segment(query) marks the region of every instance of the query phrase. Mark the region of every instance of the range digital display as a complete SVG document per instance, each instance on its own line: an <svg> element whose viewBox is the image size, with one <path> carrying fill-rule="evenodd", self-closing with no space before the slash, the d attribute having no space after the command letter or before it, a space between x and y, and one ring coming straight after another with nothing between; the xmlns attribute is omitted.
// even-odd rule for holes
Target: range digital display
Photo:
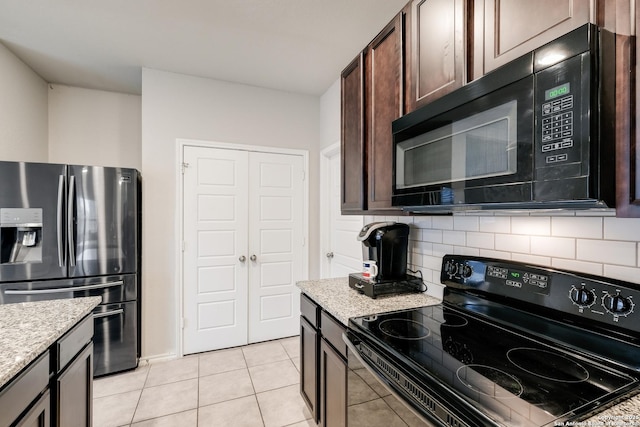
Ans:
<svg viewBox="0 0 640 427"><path fill-rule="evenodd" d="M561 96L568 95L570 92L570 83L568 82L566 83L547 90L545 92L545 101L551 100Z"/></svg>
<svg viewBox="0 0 640 427"><path fill-rule="evenodd" d="M547 295L549 294L549 277L546 275L538 274L501 267L493 266L489 266L487 270L487 275L496 278L503 279L503 284L510 287L524 290L530 292Z"/></svg>

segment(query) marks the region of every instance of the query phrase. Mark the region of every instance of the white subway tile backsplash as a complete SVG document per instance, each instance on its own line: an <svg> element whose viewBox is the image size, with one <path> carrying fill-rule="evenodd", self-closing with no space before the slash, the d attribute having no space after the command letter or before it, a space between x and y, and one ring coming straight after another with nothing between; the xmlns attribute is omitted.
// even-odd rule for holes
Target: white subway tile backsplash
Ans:
<svg viewBox="0 0 640 427"><path fill-rule="evenodd" d="M555 259L555 257L552 261L551 266L558 269L568 270L583 273L598 275L603 276L603 265L599 263L581 261L559 258Z"/></svg>
<svg viewBox="0 0 640 427"><path fill-rule="evenodd" d="M640 241L640 219L636 218L604 218L604 238L608 240Z"/></svg>
<svg viewBox="0 0 640 427"><path fill-rule="evenodd" d="M450 254L454 252L454 247L451 245L442 244L438 244L434 243L433 246L433 256L437 256L441 257L447 254Z"/></svg>
<svg viewBox="0 0 640 427"><path fill-rule="evenodd" d="M628 281L634 283L640 283L640 268L618 266L614 265L604 265L604 276L621 280Z"/></svg>
<svg viewBox="0 0 640 427"><path fill-rule="evenodd" d="M466 246L466 233L463 231L452 231L444 230L442 236L442 243L457 246Z"/></svg>
<svg viewBox="0 0 640 427"><path fill-rule="evenodd" d="M553 236L564 237L585 238L590 239L601 239L603 235L603 219L594 217L553 217L551 220L551 233Z"/></svg>
<svg viewBox="0 0 640 427"><path fill-rule="evenodd" d="M537 255L574 259L576 256L576 240L571 238L555 237L533 236L531 238L531 253Z"/></svg>
<svg viewBox="0 0 640 427"><path fill-rule="evenodd" d="M421 267L429 269L434 270L440 271L442 263L442 256L437 256L425 255L422 259L422 263Z"/></svg>
<svg viewBox="0 0 640 427"><path fill-rule="evenodd" d="M480 256L484 257L491 258L506 260L511 260L511 253L509 252L505 252L492 250L480 249Z"/></svg>
<svg viewBox="0 0 640 427"><path fill-rule="evenodd" d="M453 217L451 216L436 216L432 217L432 228L436 229L445 230L453 230Z"/></svg>
<svg viewBox="0 0 640 427"><path fill-rule="evenodd" d="M479 218L472 216L453 216L453 220L454 230L469 231L479 231Z"/></svg>
<svg viewBox="0 0 640 427"><path fill-rule="evenodd" d="M412 221L404 218L398 218L412 224L410 263L425 274L425 280L439 281L442 258L445 254L463 254L524 262L591 274L608 276L626 280L639 282L640 272L640 219L621 219L610 216L611 211L607 210L599 213L573 212L563 212L559 215L539 212L534 215L511 215L504 213L468 214L464 213L451 216L413 217Z"/></svg>
<svg viewBox="0 0 640 427"><path fill-rule="evenodd" d="M466 239L467 246L476 248L487 249L495 249L495 241L493 233L469 232L467 234L467 241Z"/></svg>
<svg viewBox="0 0 640 427"><path fill-rule="evenodd" d="M443 243L443 230L433 229L425 229L422 234L422 238L425 242L438 243Z"/></svg>
<svg viewBox="0 0 640 427"><path fill-rule="evenodd" d="M511 221L510 217L496 216L491 216L487 217L479 217L479 231L483 232L502 233L511 233Z"/></svg>
<svg viewBox="0 0 640 427"><path fill-rule="evenodd" d="M509 252L526 253L530 253L530 237L523 235L501 234L495 234L495 249Z"/></svg>
<svg viewBox="0 0 640 427"><path fill-rule="evenodd" d="M551 258L542 256L538 256L526 254L513 254L512 260L514 261L531 264L544 266L548 266L551 262Z"/></svg>
<svg viewBox="0 0 640 427"><path fill-rule="evenodd" d="M513 217L511 220L511 233L516 234L549 236L551 233L551 217Z"/></svg>
<svg viewBox="0 0 640 427"><path fill-rule="evenodd" d="M410 241L410 249L419 254L431 254L433 250L433 244L428 242L420 241Z"/></svg>
<svg viewBox="0 0 640 427"><path fill-rule="evenodd" d="M638 244L629 242L598 240L577 239L577 254L576 259L584 261L590 261L616 265L636 266L637 260L636 248Z"/></svg>

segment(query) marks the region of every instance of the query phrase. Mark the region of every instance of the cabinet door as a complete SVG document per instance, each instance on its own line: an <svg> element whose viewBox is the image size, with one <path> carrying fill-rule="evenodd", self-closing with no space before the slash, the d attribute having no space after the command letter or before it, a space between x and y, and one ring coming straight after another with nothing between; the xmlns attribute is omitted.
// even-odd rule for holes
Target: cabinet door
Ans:
<svg viewBox="0 0 640 427"><path fill-rule="evenodd" d="M300 333L301 366L300 373L300 392L308 407L312 415L313 420L317 423L319 414L318 407L318 377L319 373L318 358L318 343L319 339L317 330L305 319L301 316L300 321L301 326Z"/></svg>
<svg viewBox="0 0 640 427"><path fill-rule="evenodd" d="M640 146L640 123L635 118L640 117L640 86L637 82L633 86L632 76L638 78L640 71L637 61L633 61L634 52L636 58L640 58L640 44L631 37L618 29L619 33L616 36L616 115L615 125L616 129L616 216L621 217L640 217ZM634 0L635 4L635 19L636 29L640 28L640 5L638 1ZM633 87L636 93L630 92Z"/></svg>
<svg viewBox="0 0 640 427"><path fill-rule="evenodd" d="M412 4L411 19L411 76L410 80L411 92L410 106L412 110L428 103L462 86L465 82L465 20L465 0L414 0Z"/></svg>
<svg viewBox="0 0 640 427"><path fill-rule="evenodd" d="M16 427L49 427L51 415L50 408L50 392L47 390L28 413L16 424Z"/></svg>
<svg viewBox="0 0 640 427"><path fill-rule="evenodd" d="M347 424L347 364L337 352L323 339L321 342L320 354L321 364L321 380L320 378L321 400L320 404L321 410L320 420L323 427L345 427Z"/></svg>
<svg viewBox="0 0 640 427"><path fill-rule="evenodd" d="M93 345L91 342L66 369L62 373L57 379L57 410L56 415L57 421L56 426L73 427L88 427L92 425L92 395L93 373Z"/></svg>
<svg viewBox="0 0 640 427"><path fill-rule="evenodd" d="M343 70L341 77L341 169L342 173L341 180L341 209L343 213L360 213L366 208L365 191L365 174L364 97L364 54L362 53Z"/></svg>
<svg viewBox="0 0 640 427"><path fill-rule="evenodd" d="M474 77L477 77L502 65L590 21L590 0L510 0L506 1L496 0L484 0L484 28L478 25L474 27L474 43L484 43L483 61L476 61L474 66L482 67ZM476 8L475 13L481 13L477 7L480 2L476 2Z"/></svg>
<svg viewBox="0 0 640 427"><path fill-rule="evenodd" d="M368 181L368 193L367 210L387 209L391 208L393 156L392 130L391 129L392 121L400 117L403 112L404 97L403 54L403 16L402 12L372 41L366 52L366 62L365 69L367 94L366 101L366 120L368 127L367 135Z"/></svg>

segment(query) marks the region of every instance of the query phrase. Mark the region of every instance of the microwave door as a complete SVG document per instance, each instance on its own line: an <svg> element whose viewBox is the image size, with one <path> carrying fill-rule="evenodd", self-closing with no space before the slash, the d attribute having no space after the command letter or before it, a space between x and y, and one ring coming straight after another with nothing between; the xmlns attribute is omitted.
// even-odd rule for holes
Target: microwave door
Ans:
<svg viewBox="0 0 640 427"><path fill-rule="evenodd" d="M0 282L64 278L66 274L66 259L64 233L66 165L13 162L0 162Z"/></svg>
<svg viewBox="0 0 640 427"><path fill-rule="evenodd" d="M71 213L69 232L69 277L81 277L136 272L137 201L136 197L137 171L129 169L83 166L69 166L69 209Z"/></svg>

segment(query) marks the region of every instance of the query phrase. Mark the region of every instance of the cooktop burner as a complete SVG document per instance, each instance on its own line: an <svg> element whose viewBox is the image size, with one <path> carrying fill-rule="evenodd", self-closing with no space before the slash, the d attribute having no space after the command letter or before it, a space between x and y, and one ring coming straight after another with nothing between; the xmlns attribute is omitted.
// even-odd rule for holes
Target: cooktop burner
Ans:
<svg viewBox="0 0 640 427"><path fill-rule="evenodd" d="M379 327L381 332L391 337L408 340L417 340L425 338L430 335L430 330L422 325L422 324L412 320L391 318L380 322Z"/></svg>
<svg viewBox="0 0 640 427"><path fill-rule="evenodd" d="M548 380L555 381L573 383L579 383L589 379L589 372L583 365L560 354L554 352L532 348L518 348L507 351L507 358L516 366L524 371Z"/></svg>

